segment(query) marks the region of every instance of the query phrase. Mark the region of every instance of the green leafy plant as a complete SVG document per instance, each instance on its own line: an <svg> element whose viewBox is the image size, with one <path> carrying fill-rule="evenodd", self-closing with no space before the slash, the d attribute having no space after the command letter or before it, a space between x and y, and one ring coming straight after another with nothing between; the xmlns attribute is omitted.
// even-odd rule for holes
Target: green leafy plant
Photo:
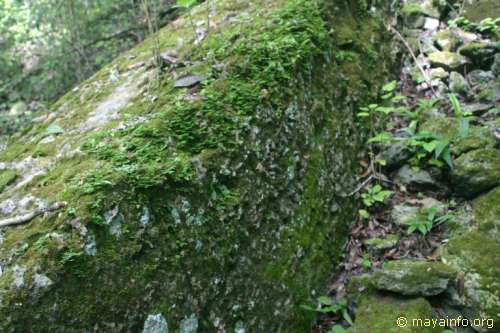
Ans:
<svg viewBox="0 0 500 333"><path fill-rule="evenodd" d="M367 254L365 253L362 258L362 260L361 264L364 268L369 269L372 267L372 262L371 262L369 254Z"/></svg>
<svg viewBox="0 0 500 333"><path fill-rule="evenodd" d="M450 93L448 96L453 108L455 116L459 121L459 135L462 139L463 138L467 137L469 134L470 123L470 119L471 113L467 112L463 112L459 101L455 94Z"/></svg>
<svg viewBox="0 0 500 333"><path fill-rule="evenodd" d="M500 32L500 18L493 19L491 18L485 18L478 24L477 28L476 28L478 32L483 33L490 33L494 35L498 35Z"/></svg>
<svg viewBox="0 0 500 333"><path fill-rule="evenodd" d="M326 313L339 315L347 322L351 325L353 325L352 319L348 311L348 304L347 299L343 298L335 302L335 300L330 297L326 296L322 296L317 299L317 307L312 307L308 305L302 305L301 307L306 310L318 312L322 313Z"/></svg>
<svg viewBox="0 0 500 333"><path fill-rule="evenodd" d="M348 333L348 332L345 328L340 325L336 325L332 327L327 333Z"/></svg>
<svg viewBox="0 0 500 333"><path fill-rule="evenodd" d="M369 188L361 195L362 199L363 202L366 207L370 207L377 203L383 203L387 197L388 197L393 194L393 192L388 190L385 190L378 184L374 186Z"/></svg>
<svg viewBox="0 0 500 333"><path fill-rule="evenodd" d="M426 209L421 212L413 219L409 221L408 228L408 234L415 233L413 232L419 231L423 235L428 234L437 223L441 223L446 221L452 218L452 214L445 214L438 217L438 208L432 207L433 208Z"/></svg>
<svg viewBox="0 0 500 333"><path fill-rule="evenodd" d="M65 264L69 262L73 262L75 261L85 253L81 252L76 252L69 250L65 252L64 252L60 261L62 263L60 264Z"/></svg>
<svg viewBox="0 0 500 333"><path fill-rule="evenodd" d="M359 215L363 218L368 219L370 217L370 213L368 211L364 209L360 209L358 212Z"/></svg>
<svg viewBox="0 0 500 333"><path fill-rule="evenodd" d="M420 165L422 161L426 161L430 164L440 167L443 166L443 162L447 164L451 168L453 168L453 163L451 158L450 145L448 140L437 138L435 135L428 131L421 131L409 138L407 144L415 149L416 151L411 161L416 165Z"/></svg>

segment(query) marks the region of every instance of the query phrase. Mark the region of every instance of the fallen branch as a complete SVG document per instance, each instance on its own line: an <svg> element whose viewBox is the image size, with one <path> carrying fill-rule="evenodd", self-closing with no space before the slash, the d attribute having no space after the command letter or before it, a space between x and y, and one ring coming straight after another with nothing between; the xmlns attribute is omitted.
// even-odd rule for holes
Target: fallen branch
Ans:
<svg viewBox="0 0 500 333"><path fill-rule="evenodd" d="M406 40L401 34L398 30L391 26L389 26L390 30L398 37L407 49L409 52L414 61L416 66L418 67L422 74L425 80L432 92L435 97L437 96L436 92L432 86L432 82L425 71L419 63L417 58L411 47ZM420 41L419 43L419 49L420 47Z"/></svg>
<svg viewBox="0 0 500 333"><path fill-rule="evenodd" d="M358 186L353 191L346 195L343 196L345 197L349 197L355 194L361 190L368 185L371 181L371 180L375 178L373 174L366 179Z"/></svg>
<svg viewBox="0 0 500 333"><path fill-rule="evenodd" d="M30 221L36 217L43 214L59 210L67 206L67 202L61 202L59 203L55 203L49 207L41 208L26 214L2 220L0 220L0 228L13 225L17 225L26 223Z"/></svg>

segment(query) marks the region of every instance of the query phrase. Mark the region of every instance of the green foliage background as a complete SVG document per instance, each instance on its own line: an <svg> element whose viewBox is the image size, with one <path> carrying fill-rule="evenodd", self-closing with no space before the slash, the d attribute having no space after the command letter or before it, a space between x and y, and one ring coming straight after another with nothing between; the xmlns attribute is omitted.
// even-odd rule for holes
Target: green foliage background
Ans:
<svg viewBox="0 0 500 333"><path fill-rule="evenodd" d="M176 0L0 0L0 135L14 132L27 122L34 112L44 109L46 104L60 96L76 84L89 77L104 65L108 63L121 52L142 40L149 32L143 6L144 1L156 9L156 15L160 25L167 23L176 13L176 9L172 7ZM27 110L8 115L13 105L21 101L28 106Z"/></svg>

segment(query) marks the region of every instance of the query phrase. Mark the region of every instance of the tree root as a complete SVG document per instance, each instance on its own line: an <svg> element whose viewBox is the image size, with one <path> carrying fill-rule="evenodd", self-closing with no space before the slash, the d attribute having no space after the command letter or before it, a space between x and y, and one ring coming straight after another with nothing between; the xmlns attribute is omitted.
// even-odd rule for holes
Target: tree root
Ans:
<svg viewBox="0 0 500 333"><path fill-rule="evenodd" d="M59 203L55 203L49 207L41 208L26 214L2 220L0 220L0 229L7 226L23 224L28 222L40 215L51 212L67 207L67 202L61 202Z"/></svg>

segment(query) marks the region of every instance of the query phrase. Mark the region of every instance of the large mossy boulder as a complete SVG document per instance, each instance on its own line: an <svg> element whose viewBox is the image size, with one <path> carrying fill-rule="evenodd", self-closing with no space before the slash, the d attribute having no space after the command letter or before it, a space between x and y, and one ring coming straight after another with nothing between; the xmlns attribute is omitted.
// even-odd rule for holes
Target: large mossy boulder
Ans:
<svg viewBox="0 0 500 333"><path fill-rule="evenodd" d="M0 196L0 219L21 216L58 202L67 208L38 217L23 225L4 228L0 240L0 332L141 332L145 326L160 324L177 333L188 317L200 332L307 332L316 315L299 307L321 292L333 265L340 260L350 221L355 217L355 203L342 195L356 188L357 166L366 131L356 120L356 111L374 98L388 77L391 43L383 22L368 12L364 1L250 0L209 1L192 9L192 22L207 20L207 3L211 5L211 27L208 33L195 36L188 17L182 17L114 62L59 100L47 115L36 119L32 126L9 140L0 155L2 170L14 170L17 178L9 177ZM152 50L160 48L161 72L152 64Z"/></svg>
<svg viewBox="0 0 500 333"><path fill-rule="evenodd" d="M492 148L474 150L462 155L455 160L455 166L451 173L453 186L458 195L468 198L473 198L479 194L495 187L500 184L500 150Z"/></svg>

